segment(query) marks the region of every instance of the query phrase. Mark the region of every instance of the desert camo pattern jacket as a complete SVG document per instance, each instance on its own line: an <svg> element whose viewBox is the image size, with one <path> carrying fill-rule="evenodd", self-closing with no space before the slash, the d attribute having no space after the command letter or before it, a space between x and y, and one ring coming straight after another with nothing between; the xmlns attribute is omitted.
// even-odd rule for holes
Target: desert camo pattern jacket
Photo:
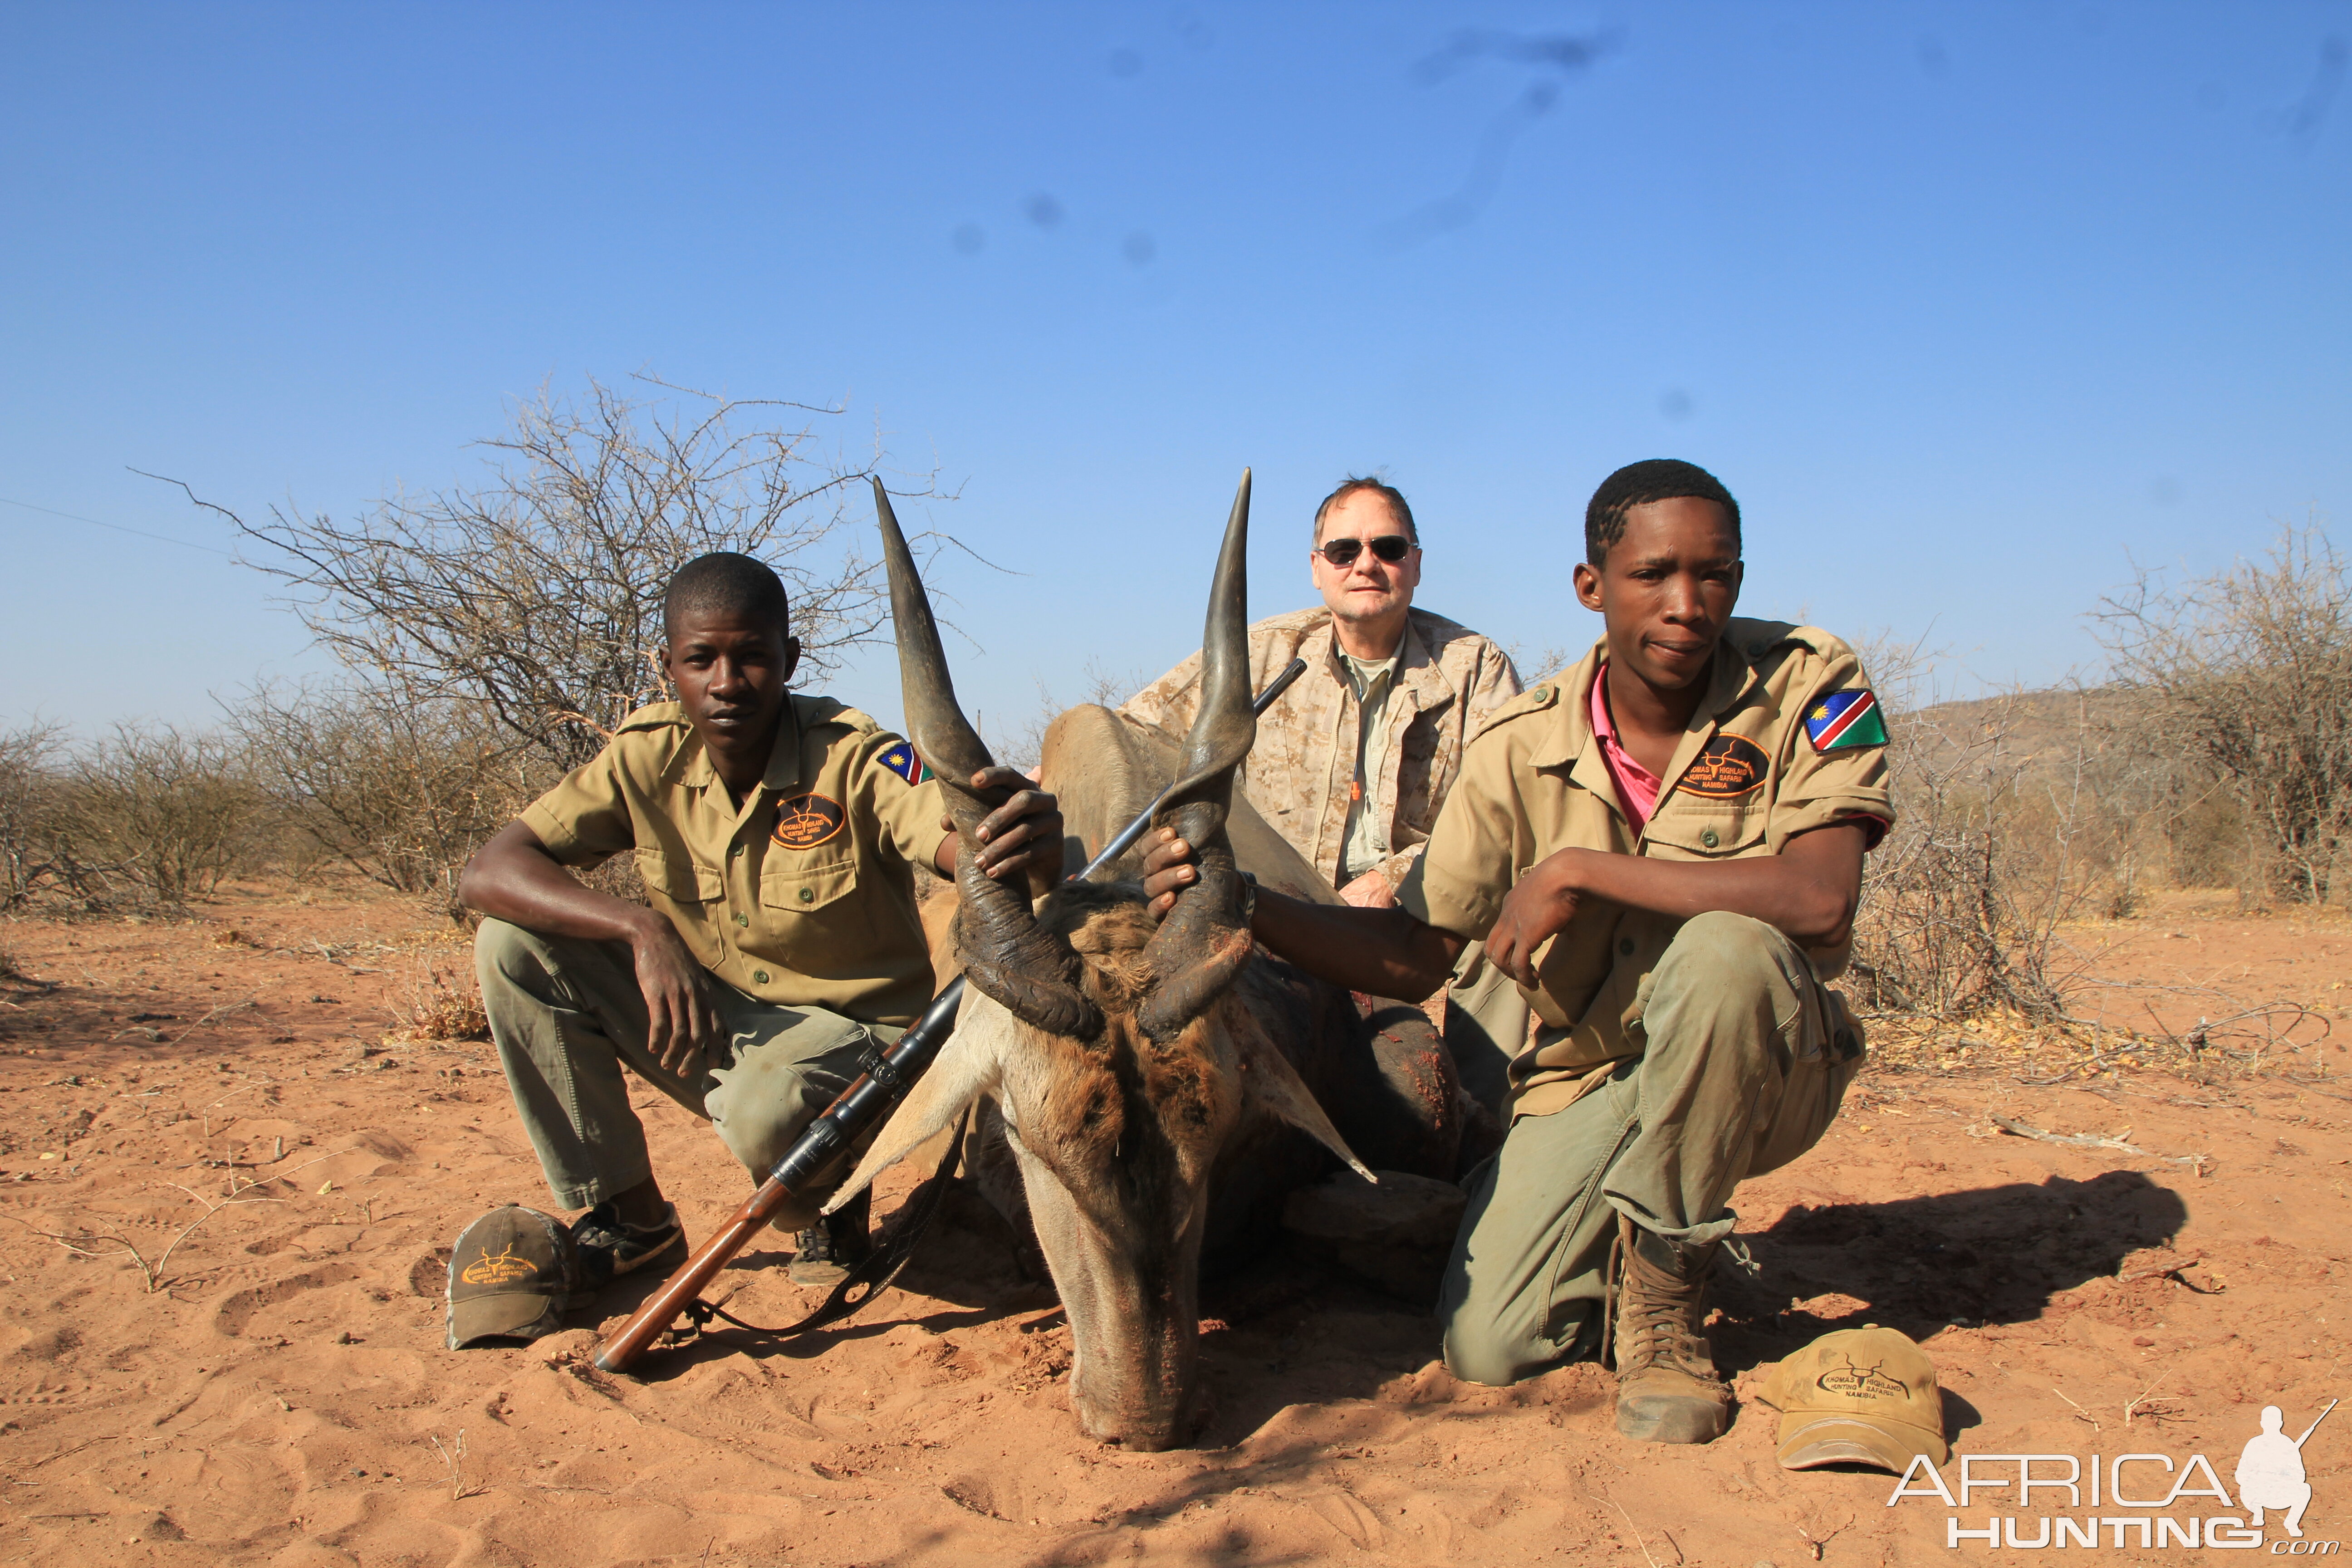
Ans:
<svg viewBox="0 0 2352 1568"><path fill-rule="evenodd" d="M1318 606L1260 620L1249 632L1253 689L1261 689L1296 657L1307 660L1307 670L1263 719L1239 781L1251 805L1336 887L1348 831L1359 720L1357 698L1340 661L1328 608ZM1384 714L1391 739L1381 776L1368 781L1370 808L1386 826L1391 854L1374 867L1393 889L1423 850L1446 794L1458 774L1465 745L1494 712L1519 694L1521 684L1510 659L1493 641L1450 620L1417 607L1409 610L1401 661ZM1200 659L1196 654L1129 700L1121 711L1181 741L1192 722L1200 695Z"/></svg>

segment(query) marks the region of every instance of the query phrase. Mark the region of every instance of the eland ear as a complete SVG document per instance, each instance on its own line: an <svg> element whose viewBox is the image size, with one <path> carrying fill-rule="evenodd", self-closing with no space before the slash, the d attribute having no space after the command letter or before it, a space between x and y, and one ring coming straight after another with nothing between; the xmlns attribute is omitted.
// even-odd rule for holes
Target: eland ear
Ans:
<svg viewBox="0 0 2352 1568"><path fill-rule="evenodd" d="M1247 1021L1240 1041L1239 1063L1243 1075L1244 1104L1255 1106L1301 1130L1328 1149L1368 1183L1378 1184L1377 1177L1354 1155L1293 1065L1244 1009L1236 1009Z"/></svg>
<svg viewBox="0 0 2352 1568"><path fill-rule="evenodd" d="M995 1088L1001 1075L993 1032L963 1027L960 1021L959 1028L879 1132L852 1173L829 1198L821 1212L830 1215L863 1192L881 1173L953 1124L971 1103Z"/></svg>

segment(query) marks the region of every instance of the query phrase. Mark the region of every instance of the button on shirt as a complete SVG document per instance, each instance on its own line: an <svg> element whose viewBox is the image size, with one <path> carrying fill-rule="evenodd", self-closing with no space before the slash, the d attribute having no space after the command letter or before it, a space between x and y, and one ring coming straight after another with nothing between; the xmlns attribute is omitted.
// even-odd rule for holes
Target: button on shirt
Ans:
<svg viewBox="0 0 2352 1568"><path fill-rule="evenodd" d="M826 698L792 695L766 773L739 805L677 703L655 704L631 714L601 753L524 810L521 817L558 862L583 868L632 849L651 905L669 920L698 963L735 988L772 1004L818 1005L864 1022L908 1025L933 995L934 979L914 897L913 866L928 863L942 838L943 795L909 745L859 712Z"/></svg>

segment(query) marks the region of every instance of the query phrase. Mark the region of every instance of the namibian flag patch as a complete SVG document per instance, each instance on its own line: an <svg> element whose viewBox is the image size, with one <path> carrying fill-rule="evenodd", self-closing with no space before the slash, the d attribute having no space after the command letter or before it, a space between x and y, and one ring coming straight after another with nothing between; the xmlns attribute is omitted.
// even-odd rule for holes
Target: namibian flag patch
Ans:
<svg viewBox="0 0 2352 1568"><path fill-rule="evenodd" d="M882 765L912 785L932 778L932 773L923 763L910 742L900 741L881 753L878 760Z"/></svg>
<svg viewBox="0 0 2352 1568"><path fill-rule="evenodd" d="M1879 705L1871 690L1859 689L1831 694L1806 713L1804 721L1812 746L1819 754L1844 748L1887 744L1888 737Z"/></svg>

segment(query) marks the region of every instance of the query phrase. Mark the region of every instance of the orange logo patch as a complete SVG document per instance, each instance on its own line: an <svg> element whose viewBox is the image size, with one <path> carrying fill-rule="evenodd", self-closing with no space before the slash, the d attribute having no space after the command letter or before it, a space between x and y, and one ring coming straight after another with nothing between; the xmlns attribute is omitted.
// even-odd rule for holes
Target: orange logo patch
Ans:
<svg viewBox="0 0 2352 1568"><path fill-rule="evenodd" d="M514 1243L510 1242L499 1254L484 1254L465 1268L458 1276L462 1282L471 1285L500 1286L528 1278L536 1272L536 1266L530 1261L512 1256Z"/></svg>
<svg viewBox="0 0 2352 1568"><path fill-rule="evenodd" d="M1762 785L1769 765L1767 757L1759 746L1741 737L1721 734L1710 742L1679 781L1679 789L1705 798L1731 798Z"/></svg>
<svg viewBox="0 0 2352 1568"><path fill-rule="evenodd" d="M786 848L799 850L815 847L838 835L845 822L845 811L840 804L825 796L811 793L779 803L777 821L772 836L775 843Z"/></svg>

